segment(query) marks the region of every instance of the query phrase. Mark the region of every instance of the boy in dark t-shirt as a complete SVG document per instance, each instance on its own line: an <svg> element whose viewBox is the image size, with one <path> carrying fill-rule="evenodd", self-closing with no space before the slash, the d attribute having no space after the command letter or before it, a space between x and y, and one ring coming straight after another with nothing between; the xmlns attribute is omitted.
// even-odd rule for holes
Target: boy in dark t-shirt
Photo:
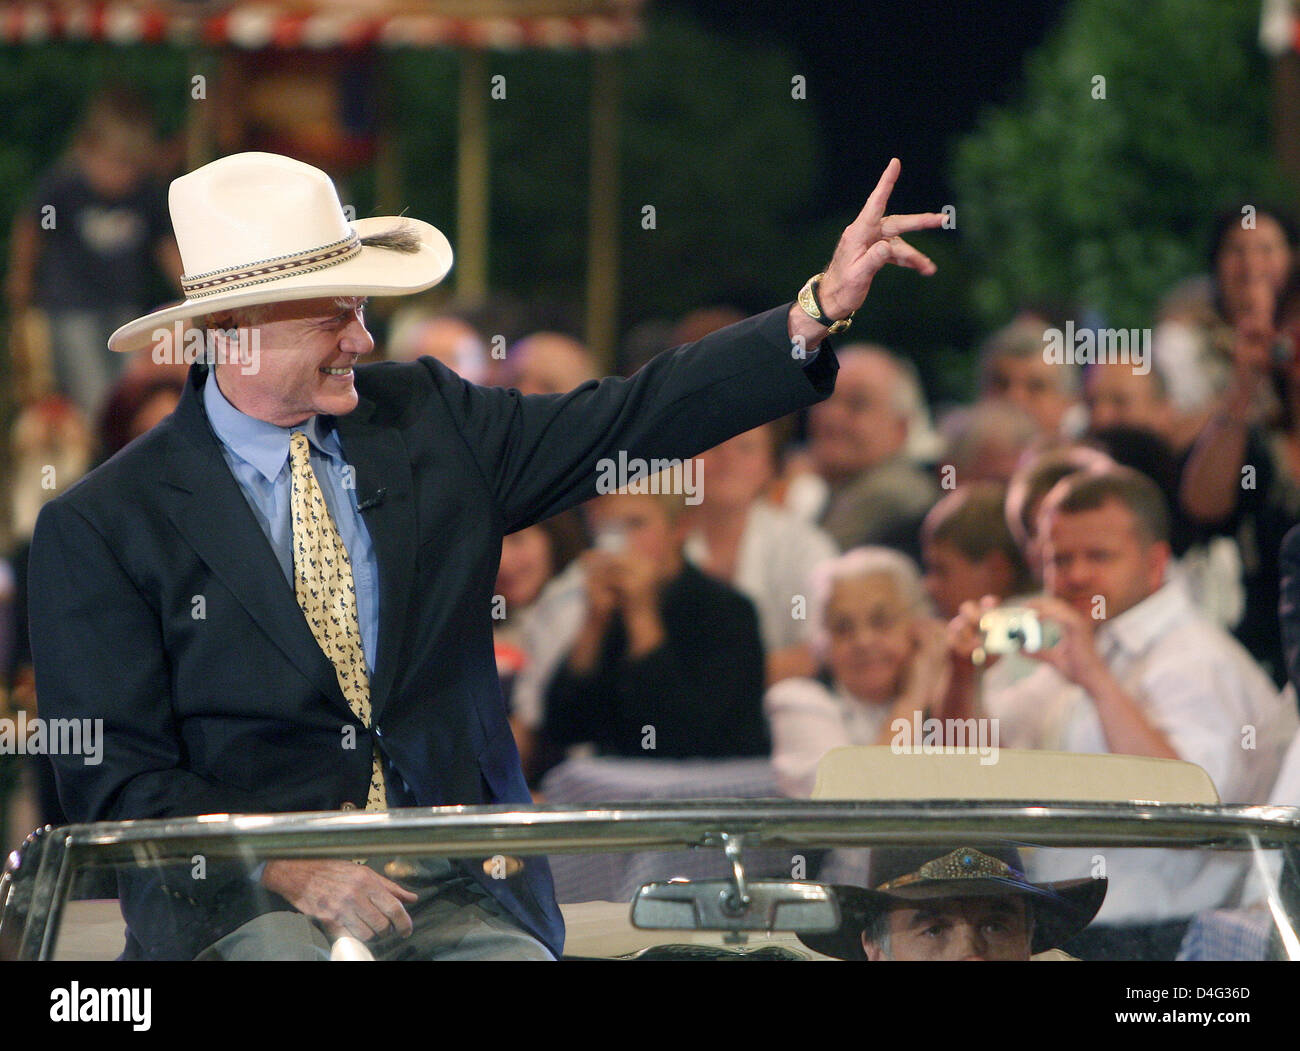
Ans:
<svg viewBox="0 0 1300 1051"><path fill-rule="evenodd" d="M14 315L35 306L48 318L53 365L58 388L92 417L98 410L108 390L131 360L106 349L110 333L148 308L154 299L155 265L177 285L182 268L169 223L164 193L151 171L154 142L149 113L133 96L111 90L94 100L75 136L70 154L42 176L14 222L7 294Z"/></svg>
<svg viewBox="0 0 1300 1051"><path fill-rule="evenodd" d="M764 656L756 610L747 597L693 568L682 556L681 496L617 493L599 498L588 508L598 546L583 557L589 609L574 644L554 675L546 696L545 735L558 746L593 741L604 754L653 758L712 758L768 755L770 745L762 707Z"/></svg>

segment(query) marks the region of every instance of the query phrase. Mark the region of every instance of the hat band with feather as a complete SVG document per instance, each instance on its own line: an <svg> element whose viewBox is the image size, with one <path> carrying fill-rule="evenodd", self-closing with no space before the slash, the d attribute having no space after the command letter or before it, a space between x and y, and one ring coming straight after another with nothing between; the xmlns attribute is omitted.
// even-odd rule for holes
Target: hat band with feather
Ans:
<svg viewBox="0 0 1300 1051"><path fill-rule="evenodd" d="M188 300L194 300L275 280L294 275L320 270L343 263L359 253L362 248L361 238L354 230L347 238L316 248L249 264L191 276L181 276L181 286Z"/></svg>
<svg viewBox="0 0 1300 1051"><path fill-rule="evenodd" d="M156 361L167 363L170 344L160 344L158 332L170 332L178 321L196 323L228 311L268 304L346 297L401 296L420 292L441 282L451 268L454 254L445 235L429 223L399 215L351 219L339 199L336 186L324 171L288 157L252 151L220 158L172 181L169 196L170 214L185 274L181 281L185 300L164 305L119 327L109 338L110 350L129 353L151 348Z"/></svg>

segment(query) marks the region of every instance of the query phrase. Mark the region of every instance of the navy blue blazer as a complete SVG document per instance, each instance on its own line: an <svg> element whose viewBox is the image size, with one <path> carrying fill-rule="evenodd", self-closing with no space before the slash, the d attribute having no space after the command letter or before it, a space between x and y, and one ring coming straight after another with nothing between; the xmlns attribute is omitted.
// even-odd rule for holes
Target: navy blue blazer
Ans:
<svg viewBox="0 0 1300 1051"><path fill-rule="evenodd" d="M1279 616L1287 679L1300 691L1300 524L1289 529L1282 542L1280 553L1280 589Z"/></svg>
<svg viewBox="0 0 1300 1051"><path fill-rule="evenodd" d="M373 734L353 716L269 545L224 459L202 407L203 366L194 366L176 412L41 510L31 553L31 630L40 713L49 718L104 719L103 763L56 757L61 799L72 821L155 818L212 813L319 811L365 804L373 743L422 805L529 803L496 672L490 610L503 537L593 497L602 457L684 458L828 396L839 366L828 344L807 364L791 355L786 305L656 357L634 376L590 382L567 394L533 396L470 384L433 359L358 367L359 406L335 422L361 498L385 489L383 502L364 511L380 569L380 632L371 691ZM131 957L190 959L217 938L262 912L291 906L259 885L242 865L209 865L204 880L190 870L129 874L119 879ZM533 859L507 881L476 873L487 890L558 956L564 928L545 861ZM345 750L343 726L353 728L356 747Z"/></svg>

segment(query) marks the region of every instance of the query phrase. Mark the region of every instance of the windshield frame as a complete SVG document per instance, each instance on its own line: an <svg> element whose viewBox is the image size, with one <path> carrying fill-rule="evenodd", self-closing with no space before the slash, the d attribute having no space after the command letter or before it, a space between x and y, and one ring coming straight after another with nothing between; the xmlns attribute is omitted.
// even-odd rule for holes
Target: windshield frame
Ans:
<svg viewBox="0 0 1300 1051"><path fill-rule="evenodd" d="M196 853L210 859L263 860L272 857L352 858L367 853L453 857L502 854L542 855L701 848L723 850L727 839L741 839L746 848L817 849L1008 841L1045 846L1196 848L1248 851L1284 848L1300 857L1300 808L1268 805L1199 805L1140 802L1082 803L991 800L722 800L601 803L580 807L556 805L414 808L375 812L355 811L203 816L80 824L38 830L8 857L0 882L0 937L19 959L51 959L75 876L85 867L129 863L144 866L189 863Z"/></svg>

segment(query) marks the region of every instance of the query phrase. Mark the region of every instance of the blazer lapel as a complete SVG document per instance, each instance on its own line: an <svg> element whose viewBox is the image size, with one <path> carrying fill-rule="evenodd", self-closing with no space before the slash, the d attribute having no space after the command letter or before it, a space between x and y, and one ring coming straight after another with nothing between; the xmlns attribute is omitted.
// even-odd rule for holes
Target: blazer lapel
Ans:
<svg viewBox="0 0 1300 1051"><path fill-rule="evenodd" d="M373 503L361 512L375 550L379 569L379 634L374 673L371 679L372 718L379 719L395 679L414 572L417 527L411 466L399 429L373 421L374 403L362 395L355 411L334 419L346 460L356 470L356 492L359 503Z"/></svg>
<svg viewBox="0 0 1300 1051"><path fill-rule="evenodd" d="M163 469L163 482L173 493L166 503L169 516L184 538L285 655L314 685L344 712L350 712L333 667L314 638L270 544L224 458L202 407L201 395L205 372L201 366L194 366L172 421L179 432Z"/></svg>

